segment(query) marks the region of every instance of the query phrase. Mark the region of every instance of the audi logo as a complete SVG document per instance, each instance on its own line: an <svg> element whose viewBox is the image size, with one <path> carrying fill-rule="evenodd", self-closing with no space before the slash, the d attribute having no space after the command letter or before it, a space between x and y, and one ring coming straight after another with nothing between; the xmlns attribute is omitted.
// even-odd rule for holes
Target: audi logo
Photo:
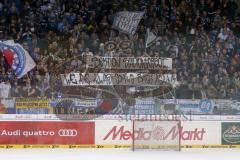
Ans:
<svg viewBox="0 0 240 160"><path fill-rule="evenodd" d="M77 130L73 129L61 129L58 131L58 135L61 136L66 137L70 137L77 136L78 132L77 134Z"/></svg>

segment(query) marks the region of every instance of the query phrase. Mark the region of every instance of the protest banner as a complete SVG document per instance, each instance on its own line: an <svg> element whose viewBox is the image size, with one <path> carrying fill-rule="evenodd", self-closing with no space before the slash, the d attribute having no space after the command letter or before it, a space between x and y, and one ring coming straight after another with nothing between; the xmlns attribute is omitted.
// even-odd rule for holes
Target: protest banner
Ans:
<svg viewBox="0 0 240 160"><path fill-rule="evenodd" d="M63 74L61 75L62 81L63 86L85 86L98 85L102 86L115 85L130 85L147 86L176 85L177 81L176 75L168 74L154 74L134 73L70 73L68 74Z"/></svg>
<svg viewBox="0 0 240 160"><path fill-rule="evenodd" d="M86 57L87 63L89 68L93 68L112 69L116 69L135 70L143 69L152 70L171 70L172 68L172 60L171 58L167 58L149 57L102 57L92 56L88 56Z"/></svg>

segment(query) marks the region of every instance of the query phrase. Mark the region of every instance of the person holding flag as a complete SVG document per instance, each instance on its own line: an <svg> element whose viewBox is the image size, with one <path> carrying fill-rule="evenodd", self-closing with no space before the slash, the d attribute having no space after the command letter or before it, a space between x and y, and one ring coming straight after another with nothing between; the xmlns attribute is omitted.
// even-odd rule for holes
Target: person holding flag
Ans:
<svg viewBox="0 0 240 160"><path fill-rule="evenodd" d="M9 41L0 41L0 50L2 53L9 67L13 72L17 78L21 78L36 66L36 64L32 58L26 50L19 44L11 40L7 40Z"/></svg>

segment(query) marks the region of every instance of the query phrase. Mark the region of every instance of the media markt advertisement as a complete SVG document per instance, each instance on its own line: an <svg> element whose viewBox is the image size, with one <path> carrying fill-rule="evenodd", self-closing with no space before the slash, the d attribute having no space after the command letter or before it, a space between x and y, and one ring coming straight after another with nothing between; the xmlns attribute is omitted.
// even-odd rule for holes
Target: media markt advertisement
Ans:
<svg viewBox="0 0 240 160"><path fill-rule="evenodd" d="M221 130L222 136L222 144L225 145L240 145L240 122L222 122L222 132Z"/></svg>
<svg viewBox="0 0 240 160"><path fill-rule="evenodd" d="M93 122L58 122L40 121L30 122L22 121L18 122L14 121L2 121L0 124L0 146L3 145L94 145L95 143L95 131L94 133L95 123Z"/></svg>
<svg viewBox="0 0 240 160"><path fill-rule="evenodd" d="M163 136L168 140L177 141L179 132L180 132L181 146L187 148L207 148L210 146L221 146L221 123L213 121L209 122L210 121L187 121L185 122L181 122L181 126L178 132L177 126L174 126L163 132L165 134L161 136ZM133 131L133 121L116 121L118 120L110 121L104 121L104 123L100 120L95 122L96 123L95 130L95 136L96 144L110 145L121 146L127 146L131 147L133 142L133 135L137 137L135 141L139 140L154 141L154 134L155 128L150 129L146 126L140 126ZM150 121L156 123L154 126L163 125L164 121ZM166 122L171 122L170 120ZM161 144L161 141L158 142ZM165 124L168 125L168 123Z"/></svg>
<svg viewBox="0 0 240 160"><path fill-rule="evenodd" d="M52 113L52 110L49 104L50 100L48 99L28 98L30 99L24 98L17 98L16 101L16 113L19 114L47 114Z"/></svg>

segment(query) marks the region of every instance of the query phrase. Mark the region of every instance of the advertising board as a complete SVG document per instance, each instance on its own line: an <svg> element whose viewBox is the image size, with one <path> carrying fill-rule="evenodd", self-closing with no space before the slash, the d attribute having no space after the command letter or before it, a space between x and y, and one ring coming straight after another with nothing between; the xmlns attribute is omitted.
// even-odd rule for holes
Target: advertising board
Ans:
<svg viewBox="0 0 240 160"><path fill-rule="evenodd" d="M240 122L222 122L221 127L221 135L222 137L221 136L222 144L225 145L240 145Z"/></svg>
<svg viewBox="0 0 240 160"><path fill-rule="evenodd" d="M94 121L81 121L75 122L71 121L67 122L59 121L0 121L0 148L121 148L130 149L133 145L133 136L135 141L151 141L154 140L155 142L162 139L156 139L156 128L146 127L141 125L137 128L133 129L133 121L121 120L96 120ZM181 148L185 149L198 148L205 148L203 149L212 148L240 148L240 122L202 121L182 121L179 130L173 124L166 132L161 132L160 136L173 141L180 137L181 141L180 142ZM158 123L163 123L160 125L169 124L164 121L150 121L156 123L153 127L158 127ZM162 143L159 141L159 146Z"/></svg>
<svg viewBox="0 0 240 160"><path fill-rule="evenodd" d="M86 145L95 144L94 134L95 122L46 122L38 121L32 122L28 121L18 121L20 122L12 121L0 121L0 144L17 144L22 145L29 144L33 145L46 144L52 145L57 144L65 144L69 145L74 144L82 144Z"/></svg>
<svg viewBox="0 0 240 160"><path fill-rule="evenodd" d="M192 121L181 122L180 133L181 141L181 145L220 145L221 143L221 124L218 122L197 121L191 122ZM121 145L131 145L133 141L132 138L133 132L132 121L102 121L101 120L94 122L96 123L95 130L95 136L96 144ZM178 137L176 135L178 131L174 130L174 126L169 133L165 133L170 137L174 138ZM146 132L150 133L154 131L146 130L144 130L144 125L143 128L140 133L140 131L134 131L135 137L137 133L138 134L144 134ZM164 121L154 121L157 123L164 123ZM131 136L126 136L129 135Z"/></svg>
<svg viewBox="0 0 240 160"><path fill-rule="evenodd" d="M183 99L179 99L178 102L178 106L180 111L183 111L181 112L188 114L186 113L199 114L211 114L213 111L214 106L214 102L211 100L203 99L205 100L193 100Z"/></svg>
<svg viewBox="0 0 240 160"><path fill-rule="evenodd" d="M16 102L15 106L16 110L16 114L48 114L52 113L52 109L51 109L49 104L50 100L49 99L45 99L31 98L30 99L24 98L18 98L17 100L16 98Z"/></svg>
<svg viewBox="0 0 240 160"><path fill-rule="evenodd" d="M0 97L0 114L14 114L15 112L15 99L13 98L5 98L1 99Z"/></svg>

